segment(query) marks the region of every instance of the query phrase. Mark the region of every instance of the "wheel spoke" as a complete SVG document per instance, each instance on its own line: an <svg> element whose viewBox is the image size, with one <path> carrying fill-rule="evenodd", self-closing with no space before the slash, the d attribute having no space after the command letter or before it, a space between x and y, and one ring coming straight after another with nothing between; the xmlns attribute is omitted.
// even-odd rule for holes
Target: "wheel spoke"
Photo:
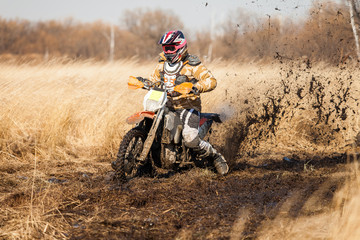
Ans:
<svg viewBox="0 0 360 240"><path fill-rule="evenodd" d="M141 153L143 148L143 144L144 144L141 138L138 138L137 142L135 146L135 150L134 152L136 156L136 157L140 156Z"/></svg>

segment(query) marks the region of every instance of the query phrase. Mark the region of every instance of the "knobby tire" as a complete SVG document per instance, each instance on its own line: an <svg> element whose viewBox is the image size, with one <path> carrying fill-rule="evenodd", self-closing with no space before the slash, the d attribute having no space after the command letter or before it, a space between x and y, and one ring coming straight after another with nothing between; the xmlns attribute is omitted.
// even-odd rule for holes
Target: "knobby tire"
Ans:
<svg viewBox="0 0 360 240"><path fill-rule="evenodd" d="M123 180L128 180L135 177L143 175L147 171L151 164L148 157L143 163L137 160L142 152L143 146L147 136L147 133L143 129L139 128L134 128L127 132L122 141L120 145L117 157L116 164L116 175Z"/></svg>

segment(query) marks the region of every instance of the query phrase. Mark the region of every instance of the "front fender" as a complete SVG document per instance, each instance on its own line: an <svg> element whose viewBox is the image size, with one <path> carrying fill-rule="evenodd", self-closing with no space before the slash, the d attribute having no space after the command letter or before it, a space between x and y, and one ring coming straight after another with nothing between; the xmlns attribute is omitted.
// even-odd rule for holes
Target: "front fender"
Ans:
<svg viewBox="0 0 360 240"><path fill-rule="evenodd" d="M136 124L142 121L145 117L148 118L153 119L155 115L155 113L154 112L146 111L141 111L143 112L138 112L132 115L126 119L126 123L131 124Z"/></svg>

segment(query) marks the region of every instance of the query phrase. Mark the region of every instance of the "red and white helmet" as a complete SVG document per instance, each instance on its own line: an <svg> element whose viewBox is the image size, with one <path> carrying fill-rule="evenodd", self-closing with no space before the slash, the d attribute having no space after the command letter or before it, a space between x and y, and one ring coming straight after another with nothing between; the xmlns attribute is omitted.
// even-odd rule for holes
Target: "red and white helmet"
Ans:
<svg viewBox="0 0 360 240"><path fill-rule="evenodd" d="M183 57L187 55L187 42L182 32L178 30L174 31L171 31L167 32L163 35L158 43L162 45L163 51L166 58L169 62L174 63L180 61Z"/></svg>

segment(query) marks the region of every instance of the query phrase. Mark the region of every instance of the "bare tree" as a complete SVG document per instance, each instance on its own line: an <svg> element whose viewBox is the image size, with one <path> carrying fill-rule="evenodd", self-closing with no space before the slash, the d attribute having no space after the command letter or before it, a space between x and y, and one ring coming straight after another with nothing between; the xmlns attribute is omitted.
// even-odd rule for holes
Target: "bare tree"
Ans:
<svg viewBox="0 0 360 240"><path fill-rule="evenodd" d="M111 24L110 29L110 37L105 30L105 32L103 32L104 37L109 41L109 60L110 62L113 61L114 57L115 41L115 35L114 26L115 25Z"/></svg>
<svg viewBox="0 0 360 240"><path fill-rule="evenodd" d="M156 44L160 38L166 31L179 29L180 31L183 27L183 24L179 18L171 11L155 10L151 10L135 9L133 10L128 10L124 13L124 17L123 21L127 30L138 38L137 41L136 51L138 52L140 56L148 58L152 58L157 55L159 51L157 48Z"/></svg>
<svg viewBox="0 0 360 240"><path fill-rule="evenodd" d="M359 42L358 29L358 25L355 20L355 18L359 18L359 12L356 10L359 10L355 7L359 5L358 4L356 0L348 0L350 16L351 24L354 36L356 48L356 50L358 61L360 61L360 49Z"/></svg>

